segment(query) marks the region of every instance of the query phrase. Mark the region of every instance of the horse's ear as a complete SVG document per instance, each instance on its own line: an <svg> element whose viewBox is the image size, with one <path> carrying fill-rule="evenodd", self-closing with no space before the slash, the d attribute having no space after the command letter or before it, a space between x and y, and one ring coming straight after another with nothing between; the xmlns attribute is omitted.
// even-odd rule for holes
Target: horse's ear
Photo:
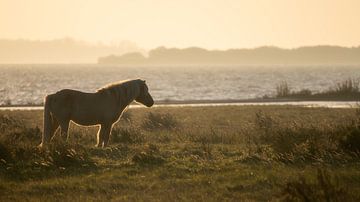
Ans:
<svg viewBox="0 0 360 202"><path fill-rule="evenodd" d="M145 82L146 84L146 80L142 80L144 84Z"/></svg>

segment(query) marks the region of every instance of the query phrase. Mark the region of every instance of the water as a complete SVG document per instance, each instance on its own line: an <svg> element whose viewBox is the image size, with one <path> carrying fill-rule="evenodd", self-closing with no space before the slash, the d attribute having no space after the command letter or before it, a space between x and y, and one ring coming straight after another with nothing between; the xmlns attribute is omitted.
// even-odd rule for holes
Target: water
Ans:
<svg viewBox="0 0 360 202"><path fill-rule="evenodd" d="M295 101L293 102L246 102L224 103L198 103L176 104L156 104L152 106L155 107L198 107L205 107L228 106L269 106L267 105L275 106L273 105L280 106L296 106L310 108L316 108L320 107L329 108L359 108L359 102L353 101L334 101L336 102L328 101ZM43 106L11 106L7 107L0 107L0 111L8 110L11 111L22 110L20 111L27 110L43 110ZM128 108L140 108L146 106L141 105L131 104Z"/></svg>
<svg viewBox="0 0 360 202"><path fill-rule="evenodd" d="M43 98L46 94L53 93L61 89L68 88L75 89L87 92L93 92L102 86L112 82L132 78L141 78L146 79L151 93L155 100L215 100L244 99L261 97L266 94L273 95L276 93L276 85L283 81L287 81L292 90L310 89L314 92L324 91L332 87L337 83L349 78L357 79L360 78L360 66L239 66L142 66L138 67L132 66L89 65L81 64L57 65L59 64L47 65L25 65L0 65L0 104L10 103L15 104L38 104L43 102Z"/></svg>

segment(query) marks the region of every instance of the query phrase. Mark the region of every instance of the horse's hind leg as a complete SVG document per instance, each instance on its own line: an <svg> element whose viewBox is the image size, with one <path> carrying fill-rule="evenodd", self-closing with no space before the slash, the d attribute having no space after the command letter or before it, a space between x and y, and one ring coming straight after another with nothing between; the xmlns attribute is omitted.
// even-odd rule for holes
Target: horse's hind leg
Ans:
<svg viewBox="0 0 360 202"><path fill-rule="evenodd" d="M61 133L60 133L63 140L66 141L68 138L68 134L69 124L70 120L64 120L66 121L61 121L60 123Z"/></svg>
<svg viewBox="0 0 360 202"><path fill-rule="evenodd" d="M38 146L41 147L43 146L43 144L47 143L52 140L59 126L59 124L55 117L54 117L50 114L47 118L49 119L45 121L44 120L44 125L43 138L42 143Z"/></svg>
<svg viewBox="0 0 360 202"><path fill-rule="evenodd" d="M52 140L59 126L59 122L54 118L52 120L52 127L50 131L50 139Z"/></svg>

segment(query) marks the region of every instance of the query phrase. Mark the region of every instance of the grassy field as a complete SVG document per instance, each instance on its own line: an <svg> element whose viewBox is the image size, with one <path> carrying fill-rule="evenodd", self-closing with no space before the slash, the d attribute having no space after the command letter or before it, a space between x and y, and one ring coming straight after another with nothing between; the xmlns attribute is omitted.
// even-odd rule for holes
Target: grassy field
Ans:
<svg viewBox="0 0 360 202"><path fill-rule="evenodd" d="M288 106L225 106L221 107L179 107L143 108L129 109L113 130L109 148L95 148L97 128L71 125L69 142L65 143L56 136L47 150L40 150L36 148L40 141L42 122L42 111L0 111L0 201L102 201L106 200L123 201L276 201L360 201L360 111L356 109L307 108Z"/></svg>

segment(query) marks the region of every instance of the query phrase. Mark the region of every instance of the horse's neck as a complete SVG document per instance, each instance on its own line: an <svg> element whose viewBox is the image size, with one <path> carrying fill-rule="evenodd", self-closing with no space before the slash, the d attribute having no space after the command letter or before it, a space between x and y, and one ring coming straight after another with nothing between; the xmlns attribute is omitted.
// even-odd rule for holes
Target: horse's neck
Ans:
<svg viewBox="0 0 360 202"><path fill-rule="evenodd" d="M120 107L121 105L122 111L124 109L129 105L135 100L135 97L134 96L128 97L130 96L124 96L120 94L120 100L119 98L120 102Z"/></svg>

